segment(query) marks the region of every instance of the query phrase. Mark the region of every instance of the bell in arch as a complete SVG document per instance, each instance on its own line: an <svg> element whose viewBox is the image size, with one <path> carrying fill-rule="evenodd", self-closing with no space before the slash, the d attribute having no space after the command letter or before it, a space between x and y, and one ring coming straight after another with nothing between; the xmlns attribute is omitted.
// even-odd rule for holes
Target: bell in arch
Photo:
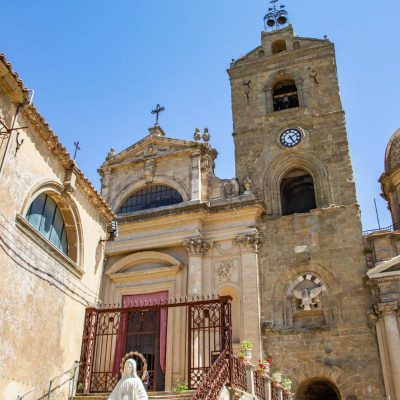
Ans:
<svg viewBox="0 0 400 400"><path fill-rule="evenodd" d="M264 18L265 24L270 28L274 26L276 22L274 13L268 13Z"/></svg>

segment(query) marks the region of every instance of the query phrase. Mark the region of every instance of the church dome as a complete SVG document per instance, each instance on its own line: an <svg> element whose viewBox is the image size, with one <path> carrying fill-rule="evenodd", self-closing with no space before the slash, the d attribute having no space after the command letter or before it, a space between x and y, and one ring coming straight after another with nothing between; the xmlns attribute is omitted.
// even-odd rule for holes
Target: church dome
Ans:
<svg viewBox="0 0 400 400"><path fill-rule="evenodd" d="M392 136L387 146L385 156L385 173L389 173L396 169L400 167L400 129L398 129Z"/></svg>

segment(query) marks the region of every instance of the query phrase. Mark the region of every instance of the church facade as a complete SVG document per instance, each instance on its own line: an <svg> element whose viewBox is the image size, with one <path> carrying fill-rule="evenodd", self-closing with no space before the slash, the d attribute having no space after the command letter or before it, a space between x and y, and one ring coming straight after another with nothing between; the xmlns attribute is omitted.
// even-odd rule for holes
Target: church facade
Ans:
<svg viewBox="0 0 400 400"><path fill-rule="evenodd" d="M9 220L15 220L21 231L46 233L33 219L32 203L42 194L54 200L64 221L70 213L64 204L78 204L76 214L95 213L96 219L83 216L80 243L85 240L85 261L82 249L74 251L74 239L66 256L74 258L73 280L89 286L104 304L117 304L120 310L142 302L192 298L200 300L212 295L232 298L232 340L234 353L238 355L243 340L253 343L253 364L264 355L270 359L273 369L291 377L297 400L400 399L400 337L399 330L400 272L398 268L399 178L398 131L387 148L385 173L381 178L384 196L388 199L394 222L392 229L371 232L363 236L348 145L344 114L339 93L334 47L330 40L297 37L291 25L272 32L262 32L260 45L238 60L232 62L228 71L231 84L236 178L220 180L213 172L218 153L211 145L209 132L196 130L193 140L180 140L169 137L157 123L143 139L117 154L112 148L99 170L101 177L101 198L88 184L73 162L60 163L58 175L44 185L31 181L31 192L17 195L25 201L10 200ZM190 354L187 338L190 323L184 310L177 308L159 312L148 310L123 322L124 330L118 330L107 348L109 358L98 353L94 358L113 373L121 360L119 355L134 351L145 354L153 370L154 390L170 390L177 382L188 382L188 358L193 357L199 365L211 365L210 345L197 340L197 354ZM59 312L71 320L78 316L79 324L83 323L82 308ZM79 333L75 331L71 353L78 357ZM109 224L116 215L118 234L109 235ZM13 172L2 171L3 189L10 185L5 177ZM71 220L69 238L73 238L75 222ZM50 167L43 164L43 175L50 174ZM34 112L25 104L27 119ZM63 251L62 233L57 247ZM48 152L48 147L38 150L39 155ZM12 91L3 84L4 95ZM78 268L85 264L85 276ZM96 309L97 296L90 305ZM69 348L61 340L59 348ZM85 201L84 213L78 206Z"/></svg>

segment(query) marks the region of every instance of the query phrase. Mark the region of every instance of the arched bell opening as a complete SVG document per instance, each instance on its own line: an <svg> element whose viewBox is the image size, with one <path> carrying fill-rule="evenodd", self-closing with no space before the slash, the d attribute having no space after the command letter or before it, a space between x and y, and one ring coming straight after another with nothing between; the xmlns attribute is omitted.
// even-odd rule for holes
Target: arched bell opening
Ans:
<svg viewBox="0 0 400 400"><path fill-rule="evenodd" d="M313 209L317 208L316 201L314 181L311 175L303 169L293 169L285 175L281 182L280 188L282 207L282 215L289 215L297 213L306 213Z"/></svg>
<svg viewBox="0 0 400 400"><path fill-rule="evenodd" d="M331 382L327 380L323 379L316 379L314 380L308 381L300 385L299 390L297 391L296 400L341 400L340 394L336 386Z"/></svg>
<svg viewBox="0 0 400 400"><path fill-rule="evenodd" d="M271 46L271 50L272 54L280 53L281 52L287 50L286 42L284 40L280 39L273 42Z"/></svg>
<svg viewBox="0 0 400 400"><path fill-rule="evenodd" d="M284 80L277 83L273 88L273 105L274 111L281 111L286 109L299 107L299 100L298 91L295 82L292 80Z"/></svg>

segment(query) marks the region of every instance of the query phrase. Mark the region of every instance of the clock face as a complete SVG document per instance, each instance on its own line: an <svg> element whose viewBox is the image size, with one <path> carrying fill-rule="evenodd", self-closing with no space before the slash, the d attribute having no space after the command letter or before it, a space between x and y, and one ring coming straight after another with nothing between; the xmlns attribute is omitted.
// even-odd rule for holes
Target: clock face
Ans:
<svg viewBox="0 0 400 400"><path fill-rule="evenodd" d="M284 131L280 136L280 141L283 146L288 147L293 147L300 143L302 136L301 132L297 129L292 128Z"/></svg>

